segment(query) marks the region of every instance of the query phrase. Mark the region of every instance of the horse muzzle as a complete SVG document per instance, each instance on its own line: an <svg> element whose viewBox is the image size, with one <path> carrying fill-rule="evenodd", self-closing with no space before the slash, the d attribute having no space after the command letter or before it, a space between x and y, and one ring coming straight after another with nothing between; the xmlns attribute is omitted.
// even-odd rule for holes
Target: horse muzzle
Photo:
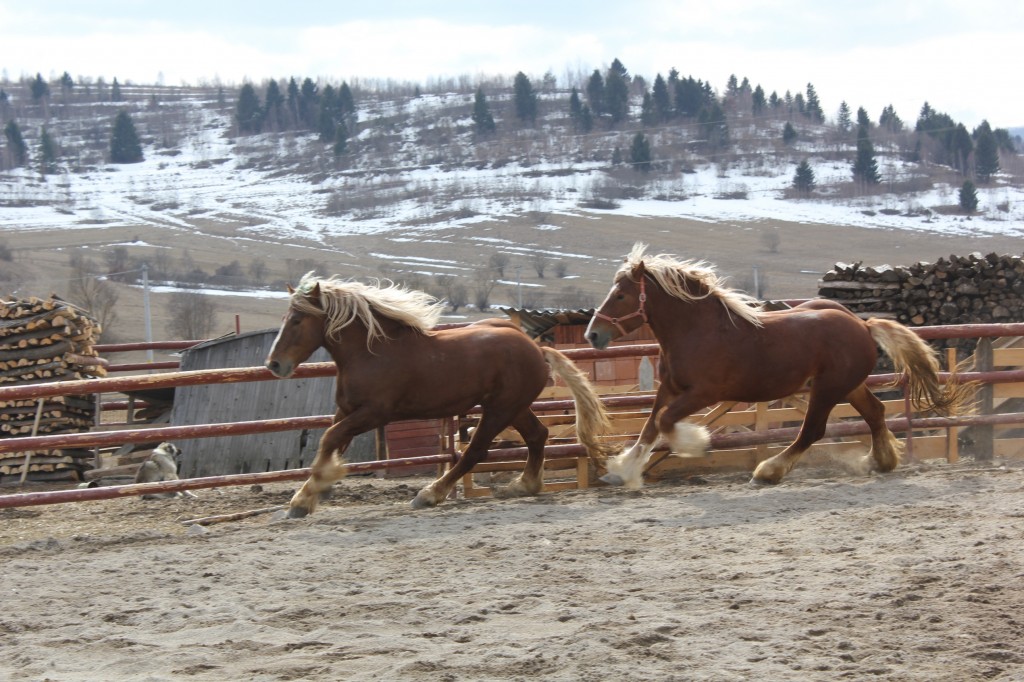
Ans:
<svg viewBox="0 0 1024 682"><path fill-rule="evenodd" d="M277 360L268 359L265 364L266 368L278 378L286 378L292 375L294 368L293 364L289 362L281 362Z"/></svg>
<svg viewBox="0 0 1024 682"><path fill-rule="evenodd" d="M612 335L607 331L600 329L594 329L595 325L590 324L585 333L585 337L588 343L595 349L602 350L606 348L612 339Z"/></svg>

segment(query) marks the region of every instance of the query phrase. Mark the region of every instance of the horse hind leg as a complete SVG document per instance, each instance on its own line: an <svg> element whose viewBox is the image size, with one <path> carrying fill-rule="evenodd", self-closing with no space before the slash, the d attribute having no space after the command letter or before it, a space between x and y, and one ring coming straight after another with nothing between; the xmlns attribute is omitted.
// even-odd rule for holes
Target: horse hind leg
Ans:
<svg viewBox="0 0 1024 682"><path fill-rule="evenodd" d="M757 484L777 484L788 474L809 447L824 436L828 417L833 407L839 401L824 396L822 392L812 389L807 411L799 433L794 442L781 452L761 462L754 470L751 482Z"/></svg>
<svg viewBox="0 0 1024 682"><path fill-rule="evenodd" d="M493 489L492 493L495 497L502 498L530 496L535 495L541 491L543 483L544 447L547 441L549 430L536 416L531 410L527 409L512 422L512 426L518 431L523 438L528 450L527 460L523 472L507 486Z"/></svg>
<svg viewBox="0 0 1024 682"><path fill-rule="evenodd" d="M902 450L902 445L887 426L885 422L885 409L883 403L862 383L861 385L847 396L847 399L864 419L871 429L872 444L870 454L864 458L867 470L873 469L880 472L889 472L895 469L900 461Z"/></svg>

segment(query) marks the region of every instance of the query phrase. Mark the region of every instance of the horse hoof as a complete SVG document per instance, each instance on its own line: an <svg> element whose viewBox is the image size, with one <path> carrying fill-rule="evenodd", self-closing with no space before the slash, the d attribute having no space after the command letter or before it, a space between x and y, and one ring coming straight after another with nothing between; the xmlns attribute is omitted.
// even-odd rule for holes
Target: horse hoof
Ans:
<svg viewBox="0 0 1024 682"><path fill-rule="evenodd" d="M620 475L612 473L607 473L599 478L599 480L609 485L616 486L620 486L624 485L625 481Z"/></svg>
<svg viewBox="0 0 1024 682"><path fill-rule="evenodd" d="M421 493L416 496L411 502L412 508L416 510L422 509L431 508L436 506L436 502Z"/></svg>
<svg viewBox="0 0 1024 682"><path fill-rule="evenodd" d="M309 514L308 510L302 507L290 507L287 512L287 518L292 519L304 518Z"/></svg>
<svg viewBox="0 0 1024 682"><path fill-rule="evenodd" d="M777 485L779 481L774 481L769 479L765 479L754 477L752 477L749 482L750 487L765 487Z"/></svg>

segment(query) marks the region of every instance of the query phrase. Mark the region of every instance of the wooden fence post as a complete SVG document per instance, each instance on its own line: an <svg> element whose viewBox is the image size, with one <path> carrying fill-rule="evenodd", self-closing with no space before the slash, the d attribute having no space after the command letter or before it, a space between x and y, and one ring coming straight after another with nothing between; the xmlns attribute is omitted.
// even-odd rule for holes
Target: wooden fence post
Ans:
<svg viewBox="0 0 1024 682"><path fill-rule="evenodd" d="M994 425L979 425L972 428L974 436L974 452L976 460L987 461L992 460L994 453ZM976 347L974 361L975 371L993 371L993 357L992 340L988 338L980 338ZM990 383L984 383L979 388L977 394L977 408L979 413L983 415L992 415L994 410L994 386Z"/></svg>

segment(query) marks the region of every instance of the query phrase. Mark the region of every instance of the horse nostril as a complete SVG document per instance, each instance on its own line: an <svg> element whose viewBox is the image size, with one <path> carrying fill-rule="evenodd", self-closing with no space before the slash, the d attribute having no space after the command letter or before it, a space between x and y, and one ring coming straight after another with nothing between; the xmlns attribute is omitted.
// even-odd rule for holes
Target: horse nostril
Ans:
<svg viewBox="0 0 1024 682"><path fill-rule="evenodd" d="M275 372L279 369L280 366L278 361L274 360L268 360L265 365L270 371Z"/></svg>

